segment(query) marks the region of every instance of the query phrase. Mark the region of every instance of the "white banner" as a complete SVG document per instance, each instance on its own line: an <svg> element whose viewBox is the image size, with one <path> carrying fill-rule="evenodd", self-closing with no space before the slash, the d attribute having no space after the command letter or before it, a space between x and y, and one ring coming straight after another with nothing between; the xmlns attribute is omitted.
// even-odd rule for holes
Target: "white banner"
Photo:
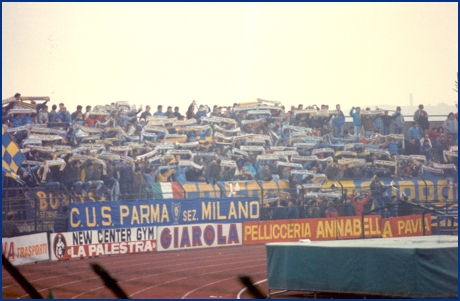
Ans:
<svg viewBox="0 0 460 301"><path fill-rule="evenodd" d="M14 265L18 265L40 261L50 260L48 242L46 233L37 233L39 234L34 234L15 237L7 238L2 238L2 252L7 259Z"/></svg>
<svg viewBox="0 0 460 301"><path fill-rule="evenodd" d="M229 246L242 245L242 223L232 223L230 224L200 224L190 225L164 226L158 227L158 234L159 240L158 247L158 251L164 251L184 249L201 248L225 246Z"/></svg>
<svg viewBox="0 0 460 301"><path fill-rule="evenodd" d="M56 233L50 234L50 243L51 247L50 254L51 260L64 260L74 258L82 258L98 256L148 252L156 251L156 227L128 228L110 229Z"/></svg>

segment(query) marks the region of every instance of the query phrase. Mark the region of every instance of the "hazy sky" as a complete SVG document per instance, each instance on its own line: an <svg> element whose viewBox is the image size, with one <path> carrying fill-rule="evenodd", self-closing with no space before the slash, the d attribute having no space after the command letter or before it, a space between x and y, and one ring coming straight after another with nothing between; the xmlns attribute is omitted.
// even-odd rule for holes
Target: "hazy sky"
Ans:
<svg viewBox="0 0 460 301"><path fill-rule="evenodd" d="M458 94L453 91L458 70L458 3L2 3L2 100L19 92L24 96L51 96L51 104L65 103L72 113L78 104L87 105L106 104L120 100L127 100L134 104L150 104L155 112L157 104L179 106L183 114L193 99L199 104L231 105L235 102L250 102L260 98L282 101L284 105L341 104L345 110L353 105L372 106L382 104L409 105L409 93L413 94L414 104L456 103Z"/></svg>

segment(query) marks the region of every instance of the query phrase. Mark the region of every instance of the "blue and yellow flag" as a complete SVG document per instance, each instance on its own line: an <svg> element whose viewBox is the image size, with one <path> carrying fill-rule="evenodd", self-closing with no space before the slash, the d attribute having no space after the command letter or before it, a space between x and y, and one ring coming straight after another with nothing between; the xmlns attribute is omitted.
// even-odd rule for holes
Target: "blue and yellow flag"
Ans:
<svg viewBox="0 0 460 301"><path fill-rule="evenodd" d="M21 183L24 183L17 174L18 169L22 163L25 159L18 146L13 140L9 134L6 130L4 126L2 126L2 177L7 176L12 178Z"/></svg>

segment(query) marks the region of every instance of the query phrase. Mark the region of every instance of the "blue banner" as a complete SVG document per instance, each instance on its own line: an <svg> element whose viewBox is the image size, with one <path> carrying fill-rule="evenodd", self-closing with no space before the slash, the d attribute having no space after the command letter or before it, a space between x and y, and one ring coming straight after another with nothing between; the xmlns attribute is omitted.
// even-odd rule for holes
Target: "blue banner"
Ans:
<svg viewBox="0 0 460 301"><path fill-rule="evenodd" d="M36 187L31 189L32 192L26 191L25 194L26 199L25 202L25 212L27 220L33 220L36 214L38 219L43 220L57 218L63 204L67 204L71 202L79 202L83 203L88 202L92 203L97 202L102 202L106 201L106 197L104 195L96 196L90 191L86 197L80 196L82 195L70 197L65 193L43 187Z"/></svg>
<svg viewBox="0 0 460 301"><path fill-rule="evenodd" d="M149 200L130 202L78 203L69 203L69 231L97 230L111 228L122 228L175 225L194 224L218 222L221 223L239 223L245 221L258 221L260 218L259 201L257 198L203 198L199 199L185 199Z"/></svg>
<svg viewBox="0 0 460 301"><path fill-rule="evenodd" d="M380 178L381 185L391 186L392 183L396 188L388 188L386 191L389 196L402 192L407 196L409 201L414 200L422 202L420 203L441 200L443 195L447 196L448 199L457 202L458 198L458 191L454 185L446 178L430 179L415 178L407 179L403 179L399 178L395 180L391 179ZM371 181L370 179L351 180L345 180L337 181L329 181L323 185L323 189L329 189L334 183L340 192L342 187L348 190L349 195L354 189L369 189Z"/></svg>

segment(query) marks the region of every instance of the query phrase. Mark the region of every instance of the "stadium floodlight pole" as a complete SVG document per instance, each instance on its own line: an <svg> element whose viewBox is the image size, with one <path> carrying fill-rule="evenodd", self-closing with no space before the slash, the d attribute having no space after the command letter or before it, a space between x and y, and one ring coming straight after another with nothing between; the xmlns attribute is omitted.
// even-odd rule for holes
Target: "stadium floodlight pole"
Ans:
<svg viewBox="0 0 460 301"><path fill-rule="evenodd" d="M43 298L34 287L20 272L16 267L12 265L6 257L2 253L2 264L9 273L29 295L32 299L43 299Z"/></svg>
<svg viewBox="0 0 460 301"><path fill-rule="evenodd" d="M250 277L245 275L239 275L238 278L242 284L246 287L249 293L256 299L267 299L258 288L254 286Z"/></svg>
<svg viewBox="0 0 460 301"><path fill-rule="evenodd" d="M105 286L111 290L115 295L118 299L130 299L127 295L117 283L117 280L110 276L110 274L100 265L96 263L91 263L90 265L96 274L101 277L101 278L104 282Z"/></svg>

